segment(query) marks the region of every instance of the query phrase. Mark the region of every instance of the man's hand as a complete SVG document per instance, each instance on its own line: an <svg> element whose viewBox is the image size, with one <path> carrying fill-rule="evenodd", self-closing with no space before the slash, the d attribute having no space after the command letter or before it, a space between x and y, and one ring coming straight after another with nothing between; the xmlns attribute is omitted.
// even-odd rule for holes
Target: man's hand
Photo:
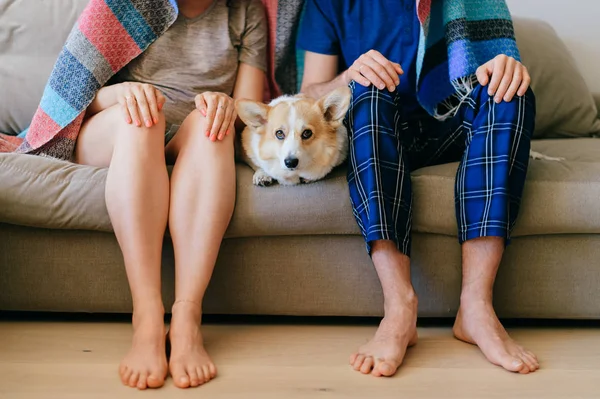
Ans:
<svg viewBox="0 0 600 399"><path fill-rule="evenodd" d="M507 102L511 101L515 95L522 96L526 93L531 81L527 68L515 59L505 55L499 55L478 68L476 73L479 83L483 86L489 85L488 90L488 94L494 97L494 102L499 103L503 100Z"/></svg>
<svg viewBox="0 0 600 399"><path fill-rule="evenodd" d="M373 84L382 91L386 86L391 93L399 84L399 76L404 73L400 65L386 59L382 54L375 50L371 50L360 56L350 67L345 73L345 81L347 85L352 80L366 87Z"/></svg>

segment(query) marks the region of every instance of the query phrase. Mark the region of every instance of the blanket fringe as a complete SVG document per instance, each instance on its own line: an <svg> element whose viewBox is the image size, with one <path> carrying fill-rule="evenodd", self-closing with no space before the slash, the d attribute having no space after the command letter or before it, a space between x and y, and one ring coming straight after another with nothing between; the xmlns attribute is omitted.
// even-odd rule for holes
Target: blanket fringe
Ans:
<svg viewBox="0 0 600 399"><path fill-rule="evenodd" d="M472 75L460 78L450 81L455 91L453 95L445 100L436 107L435 112L433 116L437 119L441 121L454 117L461 106L468 98L478 82L476 75Z"/></svg>

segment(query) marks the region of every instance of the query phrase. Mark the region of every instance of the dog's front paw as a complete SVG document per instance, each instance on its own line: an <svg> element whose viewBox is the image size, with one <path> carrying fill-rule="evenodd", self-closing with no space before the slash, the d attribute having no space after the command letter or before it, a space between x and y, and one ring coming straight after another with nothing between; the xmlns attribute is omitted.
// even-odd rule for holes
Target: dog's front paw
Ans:
<svg viewBox="0 0 600 399"><path fill-rule="evenodd" d="M269 176L261 169L262 170L257 170L253 176L253 184L257 186L266 187L273 185L273 184L277 181L270 176Z"/></svg>

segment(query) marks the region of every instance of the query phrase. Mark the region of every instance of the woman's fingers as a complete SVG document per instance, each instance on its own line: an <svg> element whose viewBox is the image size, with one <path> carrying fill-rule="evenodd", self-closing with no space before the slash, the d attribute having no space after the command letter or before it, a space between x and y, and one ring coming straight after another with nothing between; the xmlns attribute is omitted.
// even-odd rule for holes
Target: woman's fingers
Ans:
<svg viewBox="0 0 600 399"><path fill-rule="evenodd" d="M210 135L210 140L215 141L218 137L218 135L224 120L226 111L226 106L225 102L221 99L218 100L217 107L215 117L211 128Z"/></svg>
<svg viewBox="0 0 600 399"><path fill-rule="evenodd" d="M141 125L145 125L147 127L152 127L152 119L150 113L148 102L146 98L146 94L141 87L136 87L133 91L139 112L138 114L141 118Z"/></svg>
<svg viewBox="0 0 600 399"><path fill-rule="evenodd" d="M132 124L133 121L128 109L127 103L126 101L122 101L120 104L120 107L122 111L124 118L127 124Z"/></svg>
<svg viewBox="0 0 600 399"><path fill-rule="evenodd" d="M195 96L195 104L197 109L203 116L207 117L207 110L208 106L204 97L202 94Z"/></svg>
<svg viewBox="0 0 600 399"><path fill-rule="evenodd" d="M212 126L213 126L217 111L218 104L215 97L209 96L211 97L205 97L204 100L207 104L206 113L207 122L206 127L207 125L206 137L210 137L211 133Z"/></svg>
<svg viewBox="0 0 600 399"><path fill-rule="evenodd" d="M159 120L159 112L156 91L153 86L149 85L144 85L144 91L145 95L148 105L152 124L157 124Z"/></svg>
<svg viewBox="0 0 600 399"><path fill-rule="evenodd" d="M133 124L134 124L139 127L141 126L141 122L138 110L137 101L135 96L131 94L125 97L127 108L131 117Z"/></svg>
<svg viewBox="0 0 600 399"><path fill-rule="evenodd" d="M232 118L234 118L235 108L232 103L228 101L226 105L225 115L219 132L218 135L218 140L222 140L229 132Z"/></svg>

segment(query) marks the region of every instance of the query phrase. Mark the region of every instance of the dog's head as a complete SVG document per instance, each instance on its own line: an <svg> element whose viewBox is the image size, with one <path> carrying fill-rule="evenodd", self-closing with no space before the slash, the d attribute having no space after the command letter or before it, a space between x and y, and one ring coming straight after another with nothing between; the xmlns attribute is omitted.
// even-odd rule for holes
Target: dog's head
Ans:
<svg viewBox="0 0 600 399"><path fill-rule="evenodd" d="M237 111L240 118L252 131L260 136L259 152L258 157L262 160L270 161L278 160L281 169L291 172L299 172L313 170L320 167L331 166L332 160L339 151L339 143L336 131L342 124L350 103L351 94L349 88L345 87L335 90L317 100L305 96L283 97L276 99L268 105L248 100L240 100L236 102Z"/></svg>

